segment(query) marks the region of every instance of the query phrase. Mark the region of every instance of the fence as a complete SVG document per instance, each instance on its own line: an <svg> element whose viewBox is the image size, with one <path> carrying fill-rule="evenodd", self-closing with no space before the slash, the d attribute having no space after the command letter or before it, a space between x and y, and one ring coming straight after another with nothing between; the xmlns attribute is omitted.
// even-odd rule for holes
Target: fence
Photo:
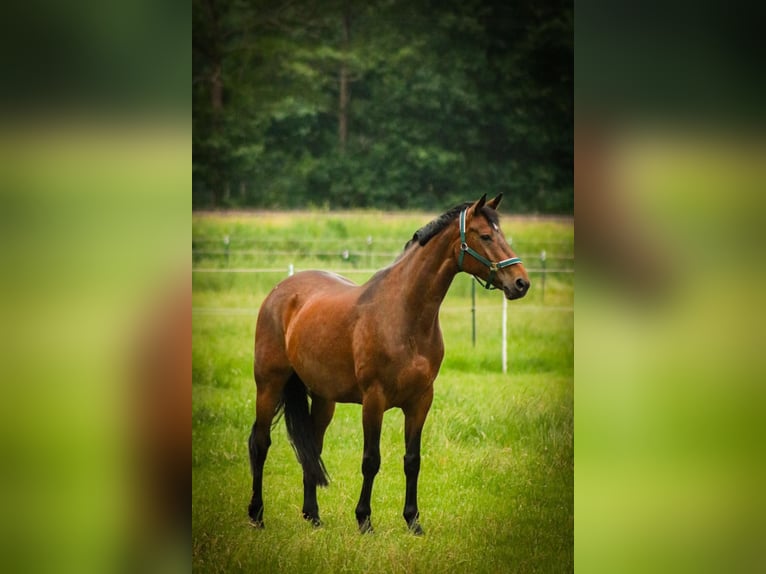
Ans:
<svg viewBox="0 0 766 574"><path fill-rule="evenodd" d="M227 263L232 258L238 259L250 257L254 258L282 256L307 258L334 259L355 265L364 260L371 267L373 260L392 260L401 254L402 243L400 239L383 238L375 239L369 235L365 237L302 239L270 239L246 237L198 237L193 240L192 255L195 260L211 256L223 256ZM569 246L569 242L557 240L546 240L541 249L533 249L528 246L517 254L523 258L531 260L539 255L544 268L546 260L566 262L574 261L574 254L559 254L547 255L547 249L551 247ZM391 251L373 251L373 246L396 246L397 250ZM306 245L310 248L320 246L320 250L306 249ZM509 244L513 244L512 238L508 238Z"/></svg>
<svg viewBox="0 0 766 574"><path fill-rule="evenodd" d="M294 272L299 270L292 261L284 267L229 267L231 256L277 256L281 255L294 256L304 259L335 257L347 262L351 262L352 258L366 256L369 264L374 258L394 259L400 252L362 252L345 249L337 251L314 251L300 254L293 250L266 250L192 249L193 258L212 255L217 256L222 254L225 258L225 267L195 267L191 270L195 273L286 273L290 275ZM574 255L560 255L548 256L546 250L542 250L539 255L539 267L531 267L525 266L528 274L542 274L540 287L542 295L541 299L544 304L546 279L549 274L574 274L574 267L561 267L547 268L548 259L574 263ZM379 268L360 268L353 265L349 267L337 268L327 268L323 266L323 270L340 274L374 274ZM525 254L522 259L528 262L534 259ZM228 246L228 237L223 242Z"/></svg>
<svg viewBox="0 0 766 574"><path fill-rule="evenodd" d="M262 243L263 247L259 249L230 249L231 243L229 236L223 239L223 248L192 249L193 260L225 258L219 267L193 267L192 272L199 274L271 274L288 276L300 270L293 262L281 267L230 267L232 256L237 262L251 257L257 259L264 257L271 259L279 256L300 260L335 259L347 264L345 267L325 270L341 274L372 274L380 269L372 267L372 262L377 259L395 259L401 252L372 252L372 238L368 236L365 242L368 249L360 250L353 250L345 246L334 249L301 252L295 249L267 249L279 242L259 241L251 241L251 243ZM541 305L547 309L571 312L573 307L546 307L544 303L546 282L548 275L563 274L574 274L574 255L560 254L549 256L546 249L542 249L537 257L530 257L530 253L522 254L522 259L528 262L539 262L539 267L526 267L527 272L532 275L541 275L540 287L541 297ZM508 332L507 325L507 301L503 296L501 320L502 331L501 354L502 373L506 373L508 368L507 341ZM193 314L240 315L257 315L257 309L217 308L193 308ZM476 346L476 312L483 307L477 307L475 281L471 285L471 307L472 345ZM364 258L368 267L360 268L353 264ZM564 263L556 267L548 268L549 260ZM335 239L323 240L342 245L342 241ZM302 241L290 241L291 246L302 245ZM313 241L305 244L312 246L322 241ZM196 244L211 242L197 239ZM491 309L496 313L496 306Z"/></svg>

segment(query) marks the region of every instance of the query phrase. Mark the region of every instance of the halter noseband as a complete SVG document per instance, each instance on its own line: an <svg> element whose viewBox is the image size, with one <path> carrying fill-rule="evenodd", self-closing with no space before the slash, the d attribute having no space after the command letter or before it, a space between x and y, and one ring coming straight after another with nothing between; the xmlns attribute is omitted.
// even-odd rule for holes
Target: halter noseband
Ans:
<svg viewBox="0 0 766 574"><path fill-rule="evenodd" d="M461 211L459 218L460 240L461 242L458 263L459 270L463 271L463 263L464 255L467 253L481 263L488 267L490 271L489 276L485 283L478 277L474 276L481 285L487 289L497 289L491 284L495 274L498 270L523 262L520 258L515 257L496 262L492 262L470 247L466 242L465 229L466 208Z"/></svg>

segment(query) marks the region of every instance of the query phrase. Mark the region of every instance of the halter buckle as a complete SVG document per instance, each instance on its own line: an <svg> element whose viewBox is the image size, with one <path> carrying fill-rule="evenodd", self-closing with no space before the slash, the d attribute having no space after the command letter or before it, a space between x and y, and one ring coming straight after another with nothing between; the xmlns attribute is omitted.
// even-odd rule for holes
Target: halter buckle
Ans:
<svg viewBox="0 0 766 574"><path fill-rule="evenodd" d="M465 252L468 251L469 247L465 241L461 243L460 247L461 251Z"/></svg>

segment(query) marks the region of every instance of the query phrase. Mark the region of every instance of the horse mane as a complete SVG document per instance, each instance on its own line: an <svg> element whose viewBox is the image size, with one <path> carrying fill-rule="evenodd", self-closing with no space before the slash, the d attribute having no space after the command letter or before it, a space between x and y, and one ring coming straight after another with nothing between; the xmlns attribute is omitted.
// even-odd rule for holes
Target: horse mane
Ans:
<svg viewBox="0 0 766 574"><path fill-rule="evenodd" d="M405 245L404 249L405 251L412 245L417 243L421 246L427 245L428 241L445 229L449 224L453 223L463 209L466 209L472 205L472 202L467 202L455 206L422 227L414 233L412 238ZM496 225L500 224L497 212L485 206L479 210L489 223Z"/></svg>

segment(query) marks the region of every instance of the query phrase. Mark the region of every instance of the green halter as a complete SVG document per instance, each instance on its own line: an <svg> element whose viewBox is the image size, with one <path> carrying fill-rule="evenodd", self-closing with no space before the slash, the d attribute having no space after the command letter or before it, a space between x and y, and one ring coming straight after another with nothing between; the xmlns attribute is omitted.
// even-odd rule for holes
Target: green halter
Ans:
<svg viewBox="0 0 766 574"><path fill-rule="evenodd" d="M467 253L489 268L490 274L485 284L479 278L475 276L478 282L487 289L497 289L491 284L495 274L498 270L523 262L520 258L515 257L496 262L492 262L466 244L465 227L466 208L460 212L459 221L460 237L461 243L458 264L459 270L463 271L463 261L465 253Z"/></svg>

